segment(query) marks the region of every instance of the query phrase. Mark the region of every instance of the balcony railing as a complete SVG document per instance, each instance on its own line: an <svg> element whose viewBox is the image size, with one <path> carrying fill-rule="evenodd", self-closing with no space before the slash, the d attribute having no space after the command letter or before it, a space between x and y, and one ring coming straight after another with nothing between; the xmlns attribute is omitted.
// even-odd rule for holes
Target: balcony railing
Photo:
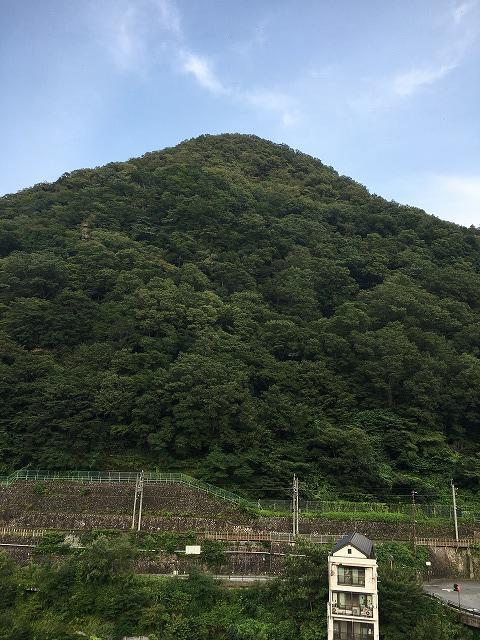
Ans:
<svg viewBox="0 0 480 640"><path fill-rule="evenodd" d="M353 576L347 577L343 577L338 576L337 580L337 584L339 585L346 586L357 586L364 587L365 585L365 576L363 575L364 576L359 576L356 578L351 577Z"/></svg>
<svg viewBox="0 0 480 640"><path fill-rule="evenodd" d="M336 640L369 640L373 638L373 634L367 635L362 633L344 632L334 632L333 639Z"/></svg>
<svg viewBox="0 0 480 640"><path fill-rule="evenodd" d="M332 615L340 615L371 619L373 616L373 606L369 606L365 605L361 606L352 606L348 608L343 607L335 604L331 604L331 611Z"/></svg>

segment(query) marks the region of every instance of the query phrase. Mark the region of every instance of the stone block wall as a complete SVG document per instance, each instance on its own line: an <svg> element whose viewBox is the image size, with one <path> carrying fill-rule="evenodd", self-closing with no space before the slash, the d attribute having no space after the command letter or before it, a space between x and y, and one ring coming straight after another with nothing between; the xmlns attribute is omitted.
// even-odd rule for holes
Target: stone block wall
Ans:
<svg viewBox="0 0 480 640"><path fill-rule="evenodd" d="M134 496L134 484L113 482L109 483L54 481L46 482L21 481L0 489L0 527L6 526L20 528L49 528L65 530L113 529L127 530L131 527ZM287 517L258 517L241 510L234 505L214 498L203 492L183 484L145 484L144 491L142 529L149 531L268 531L291 532L291 519ZM307 534L333 534L339 536L354 529L375 540L384 539L410 540L412 532L410 523L388 523L365 521L332 521L300 517L300 532ZM432 526L418 523L416 534L420 537L453 537L453 528L448 524ZM460 537L473 537L475 525L460 524Z"/></svg>

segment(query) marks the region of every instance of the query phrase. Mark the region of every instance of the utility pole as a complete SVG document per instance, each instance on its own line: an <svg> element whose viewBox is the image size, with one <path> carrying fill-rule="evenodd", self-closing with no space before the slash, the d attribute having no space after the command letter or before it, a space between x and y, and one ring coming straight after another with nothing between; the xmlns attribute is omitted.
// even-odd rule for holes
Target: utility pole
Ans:
<svg viewBox="0 0 480 640"><path fill-rule="evenodd" d="M413 542L414 548L416 545L416 501L415 497L417 494L416 490L412 490L412 527Z"/></svg>
<svg viewBox="0 0 480 640"><path fill-rule="evenodd" d="M134 496L134 500L133 511L131 528L132 530L135 528L136 516L137 503L138 493L138 485L139 479L137 474L136 480Z"/></svg>
<svg viewBox="0 0 480 640"><path fill-rule="evenodd" d="M143 502L144 477L144 471L142 470L140 475L139 484L139 488L140 498L139 502L138 521L138 525L137 530L140 531L141 527L142 516Z"/></svg>
<svg viewBox="0 0 480 640"><path fill-rule="evenodd" d="M456 501L456 489L452 478L451 483L452 494L453 506L454 523L455 527L455 539L457 543L459 541L458 526L457 512Z"/></svg>
<svg viewBox="0 0 480 640"><path fill-rule="evenodd" d="M141 525L143 502L143 494L144 474L143 470L138 476L137 474L135 489L133 512L131 529L134 530L136 527L139 532L140 531ZM138 504L138 513L137 510L137 502Z"/></svg>
<svg viewBox="0 0 480 640"><path fill-rule="evenodd" d="M293 480L293 491L292 504L293 526L293 534L294 536L298 535L299 531L299 484L298 477L294 473Z"/></svg>

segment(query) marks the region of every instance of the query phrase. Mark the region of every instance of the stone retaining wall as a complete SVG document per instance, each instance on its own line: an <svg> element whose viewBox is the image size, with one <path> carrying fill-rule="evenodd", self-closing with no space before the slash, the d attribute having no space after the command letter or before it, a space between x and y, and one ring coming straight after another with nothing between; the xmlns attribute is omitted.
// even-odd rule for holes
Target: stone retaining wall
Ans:
<svg viewBox="0 0 480 640"><path fill-rule="evenodd" d="M45 482L21 481L0 489L0 527L5 526L21 528L49 528L66 530L113 529L130 530L134 496L134 485L126 483L67 482L54 480ZM291 519L287 517L258 517L241 510L234 505L214 498L199 490L180 484L146 484L144 490L142 529L149 531L268 531L291 532ZM385 523L381 522L328 520L300 517L300 533L341 535L349 531L356 530L373 539L389 539L410 540L412 531L410 523ZM417 523L417 533L419 537L453 537L453 527L449 524L431 526ZM460 537L474 537L474 525L460 524Z"/></svg>
<svg viewBox="0 0 480 640"><path fill-rule="evenodd" d="M51 481L17 481L9 487L0 488L0 520L7 520L27 513L50 512L54 511L73 514L96 514L131 515L133 507L135 487L134 483L104 483L49 480ZM182 484L155 483L144 485L143 509L145 515L164 515L173 514L191 516L195 515L210 516L237 516L242 513L235 505L215 499L202 491Z"/></svg>

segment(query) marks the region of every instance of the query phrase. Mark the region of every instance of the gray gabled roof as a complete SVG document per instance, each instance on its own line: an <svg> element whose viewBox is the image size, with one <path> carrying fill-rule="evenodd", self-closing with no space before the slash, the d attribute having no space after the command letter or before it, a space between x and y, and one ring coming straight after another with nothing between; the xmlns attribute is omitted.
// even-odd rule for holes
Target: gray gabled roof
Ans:
<svg viewBox="0 0 480 640"><path fill-rule="evenodd" d="M374 547L372 541L367 538L361 534L355 532L346 535L337 542L334 547L332 551L334 553L338 551L344 547L349 545L354 547L368 558L374 558L375 556Z"/></svg>

